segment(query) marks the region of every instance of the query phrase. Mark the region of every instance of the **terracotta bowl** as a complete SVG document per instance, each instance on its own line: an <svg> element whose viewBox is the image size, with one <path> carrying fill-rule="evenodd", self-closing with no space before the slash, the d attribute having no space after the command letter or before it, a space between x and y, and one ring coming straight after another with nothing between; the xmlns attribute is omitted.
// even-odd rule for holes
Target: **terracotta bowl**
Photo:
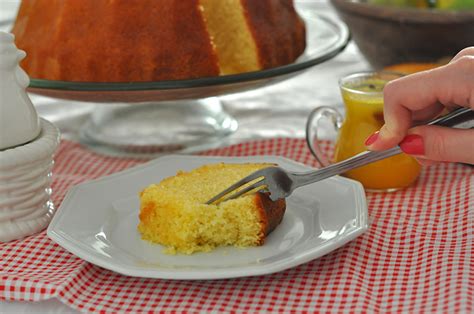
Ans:
<svg viewBox="0 0 474 314"><path fill-rule="evenodd" d="M365 3L362 1L330 0L340 17L348 26L355 42L365 57L376 70L389 65L408 62L435 62L446 57L451 57L464 48L470 46L474 46L474 11L448 11L395 7Z"/></svg>

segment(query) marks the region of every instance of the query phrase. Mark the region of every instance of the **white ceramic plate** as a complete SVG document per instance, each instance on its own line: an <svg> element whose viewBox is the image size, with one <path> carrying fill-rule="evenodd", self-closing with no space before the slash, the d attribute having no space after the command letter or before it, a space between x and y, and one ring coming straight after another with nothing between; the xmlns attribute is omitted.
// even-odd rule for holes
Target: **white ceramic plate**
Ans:
<svg viewBox="0 0 474 314"><path fill-rule="evenodd" d="M364 190L360 183L341 177L335 177L298 189L287 200L287 209L283 221L268 237L264 245L259 247L246 248L222 247L208 253L198 253L191 255L167 255L162 252L164 247L141 240L137 230L139 206L138 193L145 187L166 177L175 175L178 170L190 170L204 164L220 162L232 163L253 162L269 162L276 163L289 170L306 171L311 168L287 159L276 157L261 157L235 158L185 156L175 155L160 158L125 171L75 186L68 193L57 212L47 231L49 237L70 252L87 261L107 269L130 276L171 279L219 279L269 274L293 267L320 257L338 248L363 233L368 228L368 216Z"/></svg>

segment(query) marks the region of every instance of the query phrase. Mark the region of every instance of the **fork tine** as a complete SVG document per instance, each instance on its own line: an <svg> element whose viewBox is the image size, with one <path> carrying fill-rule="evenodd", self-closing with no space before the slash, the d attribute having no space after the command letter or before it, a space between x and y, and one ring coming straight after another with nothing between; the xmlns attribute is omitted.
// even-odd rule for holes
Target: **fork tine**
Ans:
<svg viewBox="0 0 474 314"><path fill-rule="evenodd" d="M259 180L239 191L235 193L230 195L222 200L222 202L225 201L229 200L234 199L244 194L261 186L265 179L266 178L263 178ZM234 185L225 190L217 195L207 202L207 204L211 204L220 199L226 195L230 194L233 190L234 192L236 188L232 188L235 184ZM241 186L243 185L238 185L237 188Z"/></svg>
<svg viewBox="0 0 474 314"><path fill-rule="evenodd" d="M263 178L259 180L250 185L243 189L233 194L223 200L224 201L225 201L237 198L242 195L259 187L262 186L265 179Z"/></svg>
<svg viewBox="0 0 474 314"><path fill-rule="evenodd" d="M263 176L263 170L265 170L266 169L261 169L251 174L235 183L224 190L206 202L206 204L211 204L220 199L227 194L248 183L258 178ZM263 179L259 181L258 182L264 181L263 180ZM257 187L256 185L254 188Z"/></svg>

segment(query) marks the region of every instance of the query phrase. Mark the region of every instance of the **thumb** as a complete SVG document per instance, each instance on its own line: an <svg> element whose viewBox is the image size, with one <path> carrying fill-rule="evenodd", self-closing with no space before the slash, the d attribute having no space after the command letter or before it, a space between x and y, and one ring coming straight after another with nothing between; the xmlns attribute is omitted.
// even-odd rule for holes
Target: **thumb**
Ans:
<svg viewBox="0 0 474 314"><path fill-rule="evenodd" d="M474 164L474 129L456 129L437 126L419 126L410 130L409 134L403 139L399 145L404 152L413 156L429 160L439 161L460 162Z"/></svg>

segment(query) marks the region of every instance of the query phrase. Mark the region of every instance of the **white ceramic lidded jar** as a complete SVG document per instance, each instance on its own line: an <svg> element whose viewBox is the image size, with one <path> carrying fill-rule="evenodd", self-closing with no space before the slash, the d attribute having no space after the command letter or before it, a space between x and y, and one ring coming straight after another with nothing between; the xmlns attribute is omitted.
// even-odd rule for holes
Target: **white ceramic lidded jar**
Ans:
<svg viewBox="0 0 474 314"><path fill-rule="evenodd" d="M14 43L14 35L0 31L0 150L20 145L31 141L39 135L40 131L40 124L38 116L32 103L25 90L29 83L29 77L19 65L19 61L23 59L26 55L24 51L17 49Z"/></svg>
<svg viewBox="0 0 474 314"><path fill-rule="evenodd" d="M54 206L50 199L51 193L51 182L54 153L59 143L60 138L58 129L51 123L43 119L39 119L35 109L26 92L26 88L29 84L29 78L19 65L19 61L24 58L26 54L15 47L13 34L0 32L0 242L7 242L13 240L20 239L43 230L49 223L54 213Z"/></svg>

